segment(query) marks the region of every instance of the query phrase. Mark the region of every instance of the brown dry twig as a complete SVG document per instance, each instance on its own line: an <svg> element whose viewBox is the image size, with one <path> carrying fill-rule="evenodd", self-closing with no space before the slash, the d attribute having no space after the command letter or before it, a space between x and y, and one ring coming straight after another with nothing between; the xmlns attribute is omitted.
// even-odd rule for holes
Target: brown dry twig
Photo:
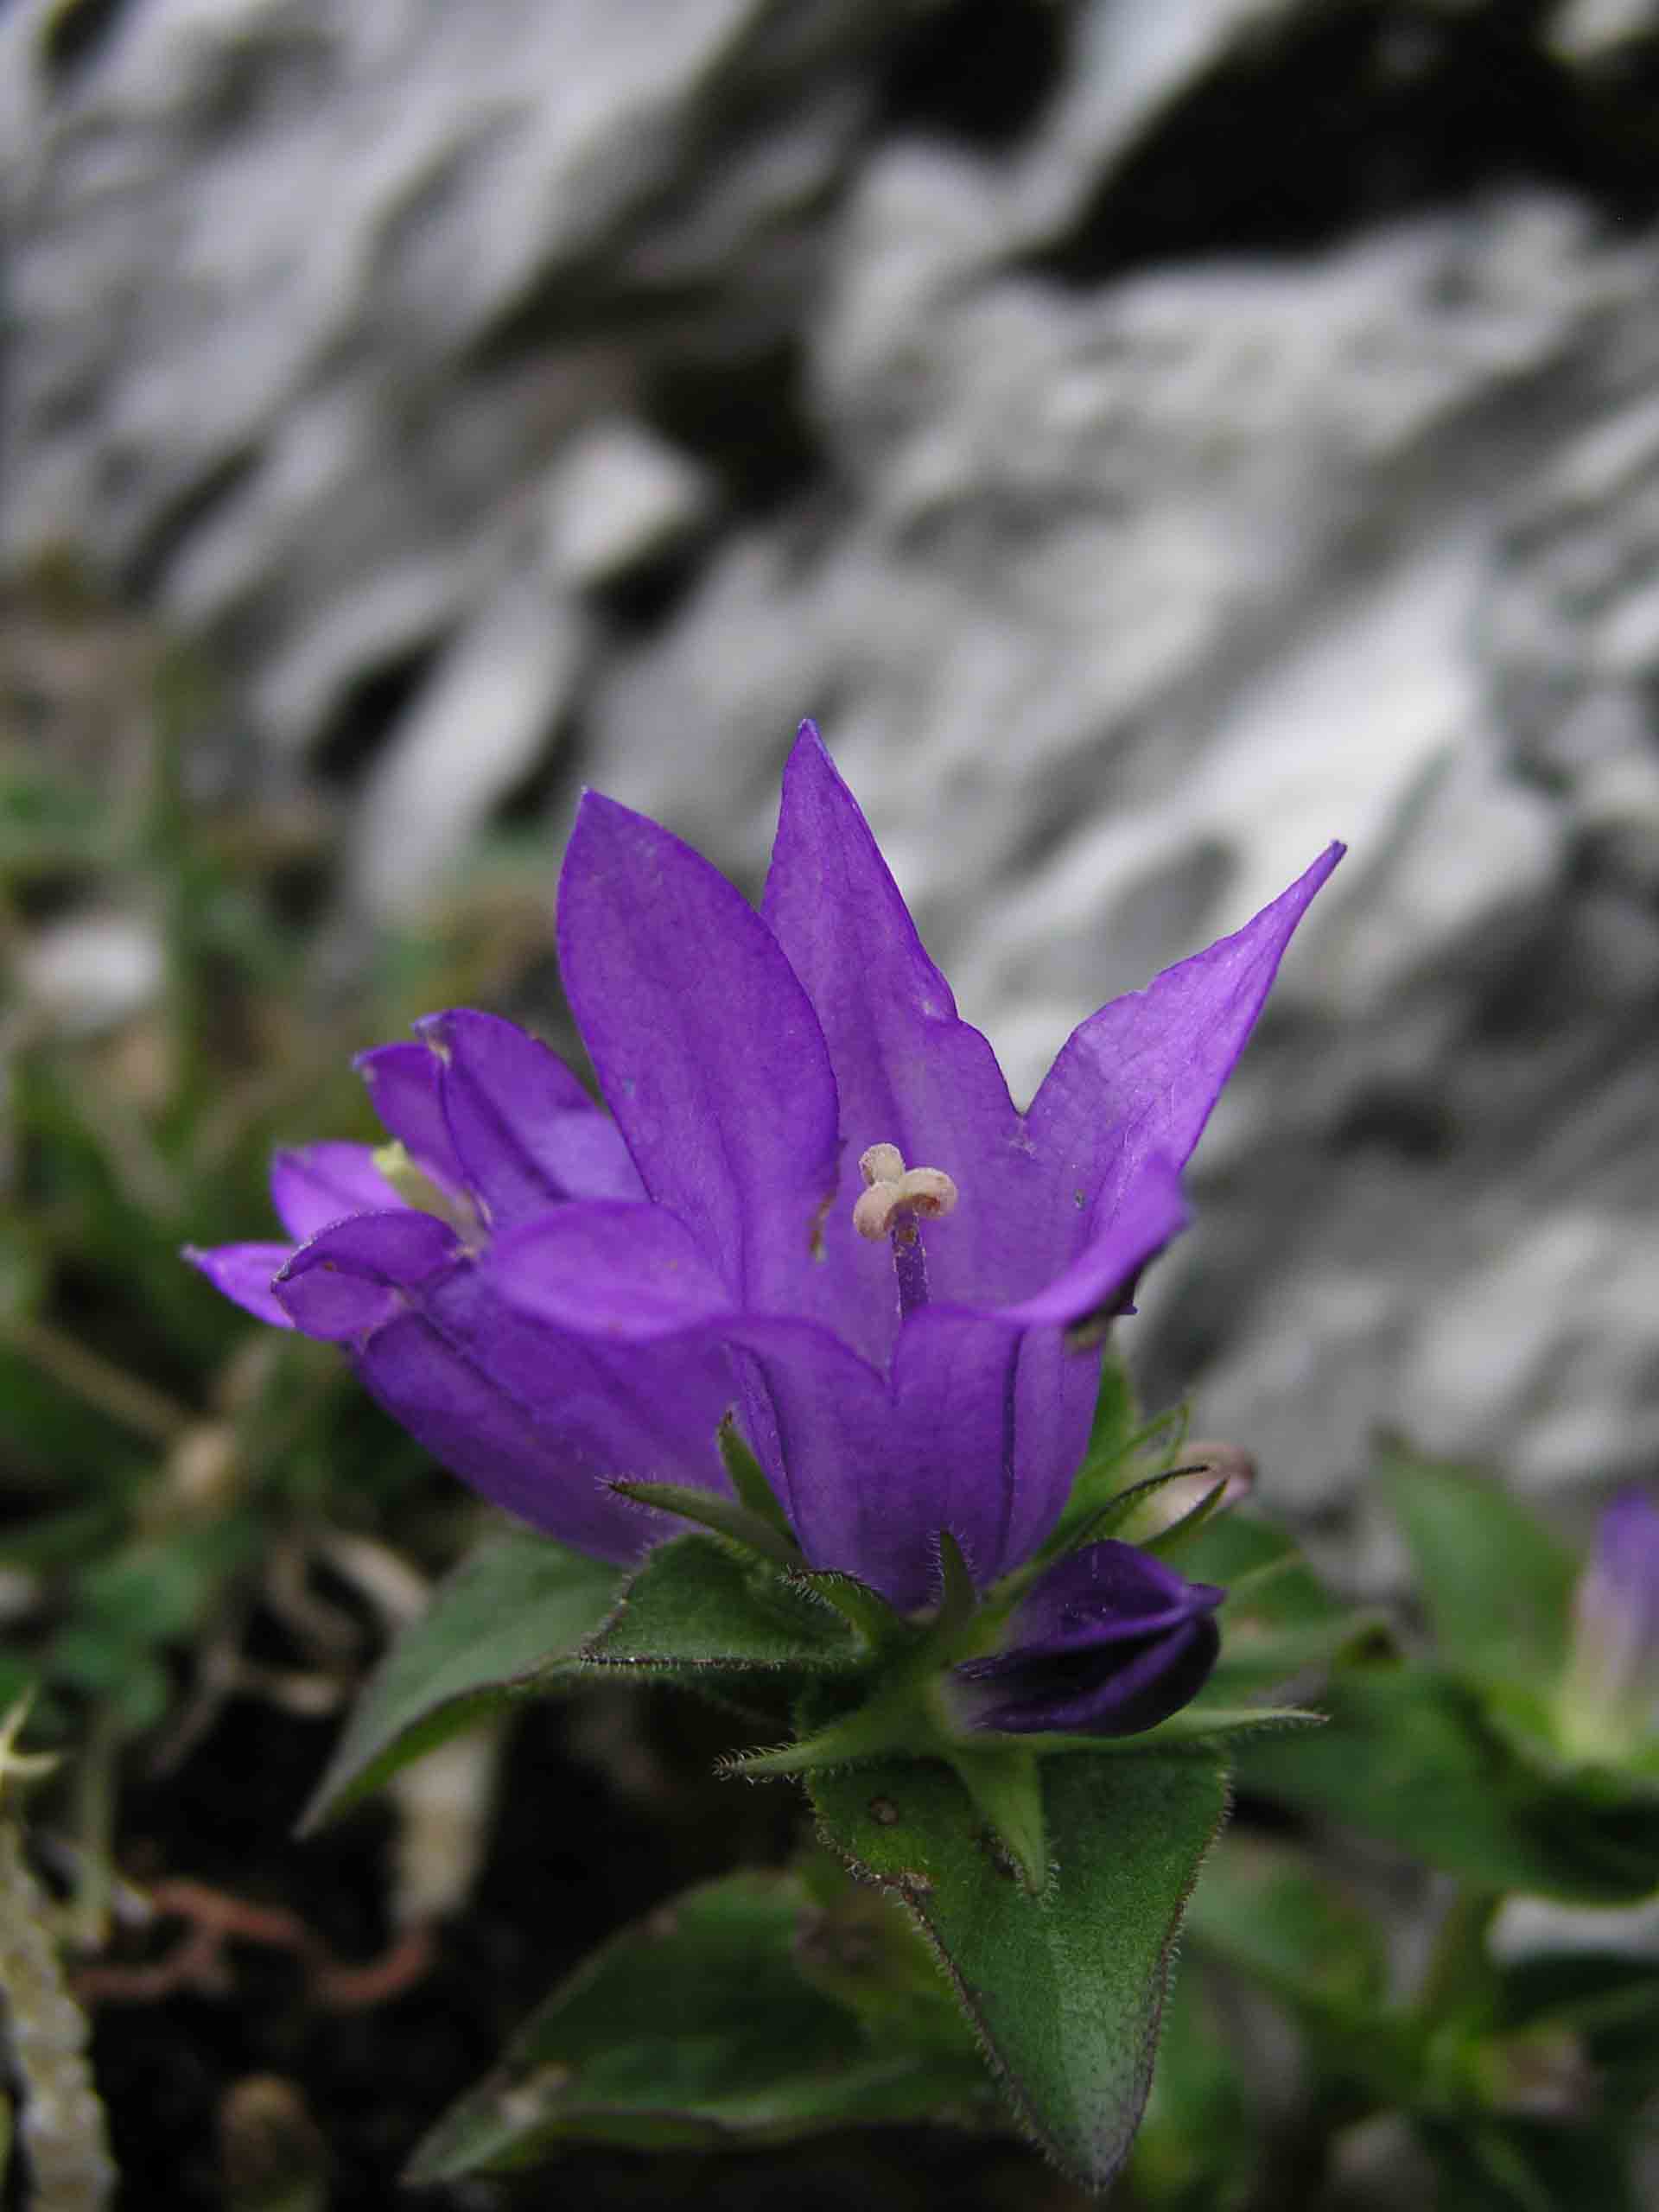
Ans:
<svg viewBox="0 0 1659 2212"><path fill-rule="evenodd" d="M228 1995L234 1987L234 1970L224 1953L233 1942L289 1952L304 1962L313 1999L324 2009L337 2012L364 2010L391 2001L423 1980L436 1959L435 1936L429 1923L416 1923L402 1931L381 1957L359 1965L339 1961L299 1914L283 1907L262 1905L194 1879L178 1877L156 1885L148 1893L153 1917L182 1921L187 1933L162 1957L143 1964L99 1961L82 1966L73 1977L75 1993L84 2003L156 2003L181 1990L214 1997Z"/></svg>

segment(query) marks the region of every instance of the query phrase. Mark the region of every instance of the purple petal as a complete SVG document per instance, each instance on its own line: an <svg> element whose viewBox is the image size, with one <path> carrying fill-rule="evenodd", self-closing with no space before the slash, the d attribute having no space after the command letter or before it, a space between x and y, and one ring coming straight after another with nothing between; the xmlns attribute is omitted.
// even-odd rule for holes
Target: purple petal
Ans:
<svg viewBox="0 0 1659 2212"><path fill-rule="evenodd" d="M465 1249L452 1226L425 1212L406 1209L356 1216L332 1224L292 1255L275 1282L276 1295L295 1325L309 1335L330 1340L359 1340L404 1309L405 1292L417 1287L461 1255Z"/></svg>
<svg viewBox="0 0 1659 2212"><path fill-rule="evenodd" d="M1038 1092L1027 1119L1032 1141L1065 1188L1081 1195L1093 1236L1099 1223L1109 1221L1150 1155L1160 1155L1178 1169L1185 1164L1257 1018L1291 936L1309 903L1342 856L1344 847L1334 842L1291 887L1239 931L1160 975L1145 991L1122 996L1103 1007L1073 1031Z"/></svg>
<svg viewBox="0 0 1659 2212"><path fill-rule="evenodd" d="M496 1227L528 1218L562 1201L579 1198L639 1198L642 1187L618 1128L596 1108L575 1076L551 1050L512 1023L482 1012L457 1009L426 1017L415 1026L438 1062L442 1109L453 1151L464 1180Z"/></svg>
<svg viewBox="0 0 1659 2212"><path fill-rule="evenodd" d="M678 1528L618 1497L607 1485L617 1480L666 1481L728 1491L717 1443L719 1423L738 1394L729 1360L708 1345L594 1345L531 1321L502 1303L483 1268L464 1255L404 1292L392 1316L363 1341L355 1354L359 1372L378 1402L437 1459L498 1505L579 1548L608 1559L632 1560Z"/></svg>
<svg viewBox="0 0 1659 2212"><path fill-rule="evenodd" d="M896 1144L908 1165L941 1167L962 1193L957 1211L926 1238L932 1297L982 1306L1004 1304L1034 1290L1065 1256L1044 1202L1048 1196L989 1043L959 1017L949 985L927 955L865 819L811 723L804 723L785 772L779 826L761 911L810 997L828 1046L838 1092L844 1146L839 1188L826 1230L830 1262L816 1286L817 1308L873 1358L886 1358L897 1320L887 1251L850 1233L851 1211L862 1187L857 1161L875 1143Z"/></svg>
<svg viewBox="0 0 1659 2212"><path fill-rule="evenodd" d="M371 1147L350 1142L320 1141L301 1148L279 1152L273 1157L269 1180L273 1206L296 1242L304 1242L327 1226L353 1214L384 1211L401 1204L397 1193L375 1168Z"/></svg>
<svg viewBox="0 0 1659 2212"><path fill-rule="evenodd" d="M1219 1605L1225 1592L1212 1586L1191 1582L1154 1554L1109 1538L1075 1551L1050 1567L1020 1605L1011 1622L1010 1637L1018 1647L1017 1657L1058 1654L1181 1625Z"/></svg>
<svg viewBox="0 0 1659 2212"><path fill-rule="evenodd" d="M732 1314L731 1301L718 1277L708 1268L684 1224L664 1208L641 1203L590 1201L563 1205L495 1242L486 1264L488 1273L505 1297L522 1312L572 1334L646 1342L677 1334Z"/></svg>
<svg viewBox="0 0 1659 2212"><path fill-rule="evenodd" d="M399 1042L359 1053L353 1062L368 1090L378 1118L391 1136L403 1143L410 1156L429 1174L454 1191L464 1188L464 1175L449 1136L440 1091L440 1068L435 1055L422 1044Z"/></svg>
<svg viewBox="0 0 1659 2212"><path fill-rule="evenodd" d="M1052 1732L1124 1736L1150 1729L1191 1701L1209 1677L1219 1651L1219 1630L1207 1616L1137 1643L1124 1643L976 1683L964 1667L955 1671L968 1682L968 1707L973 1726L1012 1733Z"/></svg>
<svg viewBox="0 0 1659 2212"><path fill-rule="evenodd" d="M740 1313L703 1262L683 1225L661 1208L590 1205L560 1208L495 1243L482 1268L503 1301L588 1342L623 1335L735 1349L746 1380L745 1426L812 1564L855 1573L905 1606L923 1604L935 1590L938 1530L950 1527L984 1580L997 1572L1008 1510L1014 1376L1020 1350L1019 1333L976 1316L929 1308L902 1332L891 1381L816 1322Z"/></svg>
<svg viewBox="0 0 1659 2212"><path fill-rule="evenodd" d="M1634 1486L1622 1491L1603 1511L1590 1559L1576 1589L1568 1677L1573 1698L1593 1718L1618 1726L1622 1714L1644 1733L1659 1700L1659 1510L1645 1490Z"/></svg>
<svg viewBox="0 0 1659 2212"><path fill-rule="evenodd" d="M751 1308L800 1309L824 1204L836 1186L836 1098L827 1053L811 1007L772 933L732 887L680 840L629 810L588 792L580 810L561 878L558 932L566 991L606 1096L650 1197L678 1214L741 1303Z"/></svg>
<svg viewBox="0 0 1659 2212"><path fill-rule="evenodd" d="M1191 1583L1154 1556L1109 1539L1074 1553L1049 1570L1016 1611L1007 1627L1008 1649L953 1669L959 1701L971 1726L1011 1732L1062 1732L1122 1735L1149 1728L1189 1701L1208 1676L1220 1646L1212 1615L1225 1592L1211 1586Z"/></svg>
<svg viewBox="0 0 1659 2212"><path fill-rule="evenodd" d="M904 1607L923 1605L937 1592L938 1532L950 1529L982 1585L1020 1562L1054 1522L1085 1446L1099 1368L1093 1355L1064 1355L1055 1331L1020 1332L998 1318L931 1306L913 1316L900 1332L890 1376L884 1375L815 1321L742 1313L732 1304L677 1219L658 1208L588 1204L560 1208L496 1241L480 1267L504 1303L575 1337L597 1344L620 1337L734 1350L746 1385L743 1422L812 1564L858 1574Z"/></svg>
<svg viewBox="0 0 1659 2212"><path fill-rule="evenodd" d="M293 1328L293 1320L279 1302L272 1287L274 1278L293 1255L292 1244L269 1243L240 1243L208 1249L186 1246L181 1255L207 1276L221 1293L260 1320L283 1328Z"/></svg>
<svg viewBox="0 0 1659 2212"><path fill-rule="evenodd" d="M999 1313L1005 1324L1065 1325L1120 1306L1142 1268L1185 1226L1187 1217L1174 1165L1166 1158L1152 1153L1142 1159L1137 1176L1122 1194L1116 1210L1103 1220L1091 1220L1089 1240L1070 1265L1035 1294Z"/></svg>

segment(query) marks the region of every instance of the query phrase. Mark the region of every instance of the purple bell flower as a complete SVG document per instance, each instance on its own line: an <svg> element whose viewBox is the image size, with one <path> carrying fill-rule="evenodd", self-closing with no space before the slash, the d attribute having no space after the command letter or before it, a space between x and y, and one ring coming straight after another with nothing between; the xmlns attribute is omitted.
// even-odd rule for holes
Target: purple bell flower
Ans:
<svg viewBox="0 0 1659 2212"><path fill-rule="evenodd" d="M557 938L566 990L609 1113L548 1050L508 1023L474 1011L442 1014L359 1062L383 1121L425 1180L422 1211L365 1147L325 1143L277 1157L271 1192L293 1243L240 1244L190 1255L226 1294L265 1319L341 1342L377 1398L442 1460L499 1503L580 1549L627 1561L679 1525L620 1498L615 1479L728 1488L715 1435L733 1407L811 1565L855 1573L906 1609L933 1595L940 1531L954 1534L981 1587L1027 1560L1054 1525L1086 1445L1098 1369L1078 1341L1127 1301L1139 1272L1185 1222L1178 1178L1246 1040L1299 918L1341 855L1335 844L1252 923L1079 1025L1025 1113L1016 1109L987 1039L959 1018L856 805L810 722L793 749L761 911L666 830L597 794L583 798L560 881Z"/></svg>
<svg viewBox="0 0 1659 2212"><path fill-rule="evenodd" d="M973 1729L1012 1733L1060 1732L1122 1737L1152 1728L1190 1701L1206 1681L1219 1651L1220 1636L1213 1614L1226 1593L1212 1585L1190 1583L1161 1560L1128 1543L1105 1539L1063 1558L1042 1577L1010 1618L1004 1650L963 1662L952 1670L949 1699L958 1721Z"/></svg>
<svg viewBox="0 0 1659 2212"><path fill-rule="evenodd" d="M1569 1743L1586 1756L1619 1758L1650 1748L1659 1738L1659 1508L1646 1491L1634 1486L1619 1493L1603 1511L1592 1551L1575 1592L1568 1659L1561 1694L1561 1713Z"/></svg>

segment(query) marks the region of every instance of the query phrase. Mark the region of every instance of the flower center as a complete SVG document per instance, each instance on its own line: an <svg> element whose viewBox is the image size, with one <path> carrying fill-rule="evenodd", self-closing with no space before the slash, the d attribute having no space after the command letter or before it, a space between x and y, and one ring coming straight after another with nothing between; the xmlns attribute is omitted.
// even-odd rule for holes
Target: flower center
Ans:
<svg viewBox="0 0 1659 2212"><path fill-rule="evenodd" d="M929 1301L926 1256L918 1226L919 1221L943 1218L957 1203L958 1191L952 1179L942 1170L928 1167L907 1168L898 1147L884 1142L868 1148L861 1157L860 1168L866 1187L853 1208L853 1226L861 1236L874 1243L887 1236L892 1246L901 1319Z"/></svg>

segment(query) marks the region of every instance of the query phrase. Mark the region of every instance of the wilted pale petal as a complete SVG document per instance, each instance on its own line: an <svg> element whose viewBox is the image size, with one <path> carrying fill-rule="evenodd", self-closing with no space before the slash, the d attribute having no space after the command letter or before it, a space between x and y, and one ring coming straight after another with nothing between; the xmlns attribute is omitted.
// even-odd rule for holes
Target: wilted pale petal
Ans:
<svg viewBox="0 0 1659 2212"><path fill-rule="evenodd" d="M1208 1677L1220 1645L1213 1613L1225 1593L1212 1586L1189 1583L1161 1560L1129 1545L1108 1539L1066 1556L1042 1577L1007 1624L1004 1649L953 1669L952 1680L959 1715L972 1727L1013 1733L1061 1732L1127 1735L1150 1728L1191 1700Z"/></svg>
<svg viewBox="0 0 1659 2212"><path fill-rule="evenodd" d="M271 1201L279 1217L296 1242L303 1242L332 1224L354 1213L385 1211L400 1204L397 1194L376 1168L371 1147L355 1143L325 1141L292 1150L280 1151L273 1157L270 1181Z"/></svg>
<svg viewBox="0 0 1659 2212"><path fill-rule="evenodd" d="M928 1270L934 1300L1000 1306L1037 1287L1065 1255L1040 1199L1045 1191L994 1052L983 1035L959 1019L951 990L929 957L861 813L810 722L804 724L788 766L762 912L810 1000L825 1038L838 1091L843 1150L826 1268L806 1287L814 1308L872 1358L886 1358L897 1320L888 1254L843 1232L861 1189L858 1160L873 1145L892 1144L908 1163L943 1169L963 1195L949 1229L928 1241Z"/></svg>
<svg viewBox="0 0 1659 2212"><path fill-rule="evenodd" d="M208 1249L187 1245L181 1255L201 1272L221 1294L260 1320L285 1329L295 1325L278 1300L272 1287L275 1276L293 1255L293 1244L250 1241Z"/></svg>
<svg viewBox="0 0 1659 2212"><path fill-rule="evenodd" d="M639 1198L642 1188L617 1125L600 1112L574 1074L551 1050L509 1021L474 1010L454 1009L424 1018L415 1026L436 1059L442 1110L459 1171L493 1225L502 1228L572 1198Z"/></svg>
<svg viewBox="0 0 1659 2212"><path fill-rule="evenodd" d="M629 810L590 793L583 798L561 880L558 929L563 981L585 1044L649 1197L678 1213L735 1296L749 1307L788 1310L800 1300L825 1204L837 1186L836 1095L827 1054L811 1007L772 933L732 886L678 839Z"/></svg>
<svg viewBox="0 0 1659 2212"><path fill-rule="evenodd" d="M1149 1157L1160 1154L1178 1169L1185 1164L1259 1014L1290 938L1311 900L1343 855L1335 842L1291 887L1236 933L1161 973L1146 989L1109 1002L1074 1030L1039 1089L1027 1117L1031 1139L1065 1189L1081 1194L1091 1235L1114 1214Z"/></svg>

